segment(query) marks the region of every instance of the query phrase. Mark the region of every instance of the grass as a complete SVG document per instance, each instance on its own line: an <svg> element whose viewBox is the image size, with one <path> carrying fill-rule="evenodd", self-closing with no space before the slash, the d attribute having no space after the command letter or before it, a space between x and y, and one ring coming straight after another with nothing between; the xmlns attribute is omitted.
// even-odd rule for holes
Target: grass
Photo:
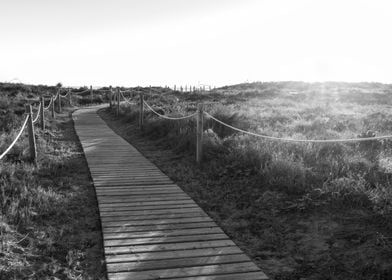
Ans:
<svg viewBox="0 0 392 280"><path fill-rule="evenodd" d="M135 145L193 197L260 266L267 274L276 279L390 279L392 275L392 266L389 260L392 256L392 192L391 179L392 153L390 140L345 144L303 144L272 142L237 133L210 120L205 121L203 165L198 166L194 163L195 131L195 120L189 120L178 123L156 118L150 113L146 113L146 123L144 133L138 132L137 126L138 106L122 107L119 121L110 112L101 112L102 116L122 135ZM166 114L184 115L194 112L198 101L208 102L219 101L206 106L206 110L212 115L236 127L268 135L301 139L319 139L369 137L376 135L392 134L390 104L391 85L361 83L357 84L343 83L303 83L283 82L246 84L221 88L209 94L191 94L168 91L146 97L147 101Z"/></svg>
<svg viewBox="0 0 392 280"><path fill-rule="evenodd" d="M0 229L0 279L105 279L105 273L99 216L94 192L83 153L74 130L70 115L74 108L65 107L62 114L57 114L56 119L47 118L47 129L43 131L36 127L36 135L38 154L37 166L29 163L27 138L25 134L0 164L0 208L1 212ZM36 102L37 96L50 91L54 94L55 88L39 86L11 85L2 84L0 88L3 97L0 101L0 107L3 108L1 120L11 119L12 123L5 121L2 127L3 133L0 140L0 146L3 151L17 133L16 128L20 125L23 115L16 113L19 107L23 108L24 104Z"/></svg>

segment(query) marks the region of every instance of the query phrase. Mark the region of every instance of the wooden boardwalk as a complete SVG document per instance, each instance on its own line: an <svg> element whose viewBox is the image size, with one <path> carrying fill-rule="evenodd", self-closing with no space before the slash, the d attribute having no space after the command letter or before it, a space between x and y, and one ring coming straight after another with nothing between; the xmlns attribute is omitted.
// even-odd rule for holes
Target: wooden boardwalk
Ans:
<svg viewBox="0 0 392 280"><path fill-rule="evenodd" d="M266 275L245 255L195 202L154 165L132 146L112 131L96 113L100 106L77 110L73 115L76 130L82 145L96 190L102 226L107 271L109 280L119 279L140 280L148 279L227 280L233 279L248 280L268 279Z"/></svg>

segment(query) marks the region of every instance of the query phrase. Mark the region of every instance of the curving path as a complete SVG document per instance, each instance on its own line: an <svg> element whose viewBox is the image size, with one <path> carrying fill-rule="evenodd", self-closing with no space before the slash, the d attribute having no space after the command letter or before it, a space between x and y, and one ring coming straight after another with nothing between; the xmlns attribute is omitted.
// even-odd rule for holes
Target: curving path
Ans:
<svg viewBox="0 0 392 280"><path fill-rule="evenodd" d="M197 204L164 174L131 145L112 131L95 112L103 105L76 110L73 116L76 131L82 145L96 190L102 226L107 271L109 280L119 279L140 280L148 279L225 280L235 279L248 280L268 279L266 275L245 255Z"/></svg>

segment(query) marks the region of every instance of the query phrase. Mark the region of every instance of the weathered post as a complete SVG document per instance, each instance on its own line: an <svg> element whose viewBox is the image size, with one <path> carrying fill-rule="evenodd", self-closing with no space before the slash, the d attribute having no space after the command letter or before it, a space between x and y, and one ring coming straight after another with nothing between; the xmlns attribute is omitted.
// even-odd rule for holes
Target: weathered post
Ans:
<svg viewBox="0 0 392 280"><path fill-rule="evenodd" d="M51 100L51 112L52 118L55 118L55 101L52 95Z"/></svg>
<svg viewBox="0 0 392 280"><path fill-rule="evenodd" d="M120 110L120 90L118 86L117 89L117 95L116 93L117 97L117 116L119 116Z"/></svg>
<svg viewBox="0 0 392 280"><path fill-rule="evenodd" d="M140 93L140 104L139 121L139 126L141 130L143 130L144 122L144 97L143 93Z"/></svg>
<svg viewBox="0 0 392 280"><path fill-rule="evenodd" d="M41 104L40 117L40 125L42 130L45 130L44 115L44 98L45 97L41 96L41 102L40 100Z"/></svg>
<svg viewBox="0 0 392 280"><path fill-rule="evenodd" d="M68 94L69 105L72 106L73 106L72 101L72 93L70 90Z"/></svg>
<svg viewBox="0 0 392 280"><path fill-rule="evenodd" d="M112 93L113 95L112 90L112 86L110 86L109 89L109 106L111 110L112 108L112 97L113 99Z"/></svg>
<svg viewBox="0 0 392 280"><path fill-rule="evenodd" d="M61 93L60 91L57 98L58 106L58 111L60 114L62 109L61 106Z"/></svg>
<svg viewBox="0 0 392 280"><path fill-rule="evenodd" d="M26 112L28 115L28 134L29 142L30 158L35 165L37 156L35 139L34 132L34 127L32 115L32 109L31 105L26 105Z"/></svg>
<svg viewBox="0 0 392 280"><path fill-rule="evenodd" d="M198 111L197 118L197 129L196 134L197 134L196 153L196 161L197 163L201 163L202 159L202 150L203 130L203 114L204 116L203 109L203 104L198 104L198 108L197 113Z"/></svg>
<svg viewBox="0 0 392 280"><path fill-rule="evenodd" d="M176 91L176 85L174 85L174 91Z"/></svg>
<svg viewBox="0 0 392 280"><path fill-rule="evenodd" d="M91 105L93 102L93 92L92 85L90 85L90 91Z"/></svg>

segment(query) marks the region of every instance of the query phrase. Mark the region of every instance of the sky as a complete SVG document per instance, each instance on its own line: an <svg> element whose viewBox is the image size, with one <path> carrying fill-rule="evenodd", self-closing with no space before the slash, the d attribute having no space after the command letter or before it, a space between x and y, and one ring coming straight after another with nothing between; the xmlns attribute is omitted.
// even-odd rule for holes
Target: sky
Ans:
<svg viewBox="0 0 392 280"><path fill-rule="evenodd" d="M82 86L87 85L140 86L206 85L217 86L256 81L342 81L355 82L360 81L392 83L392 16L392 1L386 0L183 0L0 0L0 83L16 79L24 83L53 85L59 82L66 86Z"/></svg>

